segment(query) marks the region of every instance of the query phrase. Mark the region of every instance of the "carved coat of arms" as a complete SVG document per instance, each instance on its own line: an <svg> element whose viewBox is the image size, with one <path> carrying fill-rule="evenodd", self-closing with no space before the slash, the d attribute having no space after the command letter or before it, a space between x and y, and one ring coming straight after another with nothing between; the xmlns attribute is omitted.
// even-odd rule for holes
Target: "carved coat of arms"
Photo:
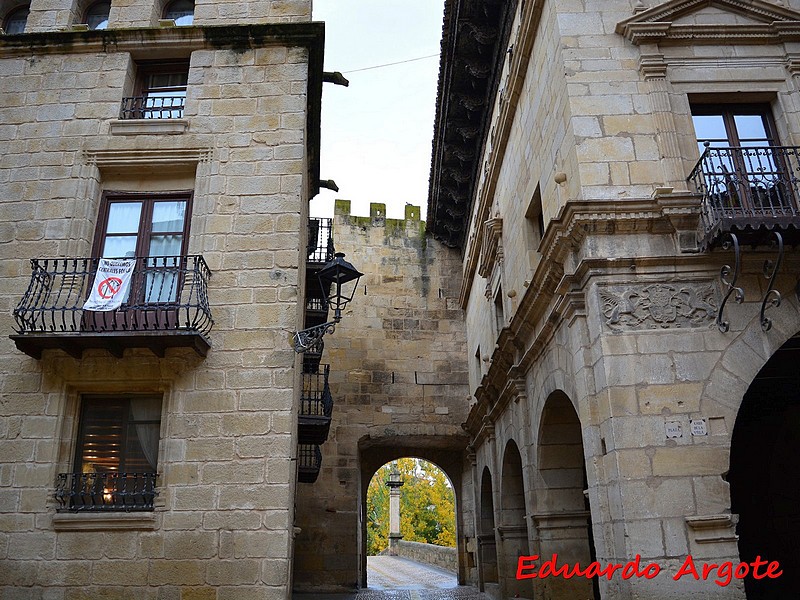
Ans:
<svg viewBox="0 0 800 600"><path fill-rule="evenodd" d="M669 284L657 283L644 286L632 286L626 289L613 290L601 288L599 292L603 314L606 319L606 323L613 331L697 327L707 324L716 317L717 306L713 284Z"/></svg>

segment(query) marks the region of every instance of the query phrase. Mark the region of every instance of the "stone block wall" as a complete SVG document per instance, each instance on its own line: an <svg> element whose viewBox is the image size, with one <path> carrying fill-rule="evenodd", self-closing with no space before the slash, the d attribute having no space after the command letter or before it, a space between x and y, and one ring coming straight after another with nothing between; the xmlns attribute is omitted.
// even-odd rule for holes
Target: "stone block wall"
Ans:
<svg viewBox="0 0 800 600"><path fill-rule="evenodd" d="M384 204L371 204L370 217L351 216L349 202L337 201L333 228L336 250L346 253L346 259L365 274L353 300L333 334L326 335L322 362L331 364L330 384L334 403L330 437L322 447L322 467L318 481L311 485L299 484L297 494L297 525L300 529L295 552L295 589L306 591L330 591L352 589L365 580L365 524L358 518L364 509L366 488L376 469L396 457L411 456L432 461L445 470L454 485L461 514L468 517L458 524L460 540L471 535L470 501L463 504L468 477L462 477L465 436L460 426L467 414L467 370L462 313L455 299L460 282L459 254L426 237L418 206L407 205L405 219L387 219Z"/></svg>
<svg viewBox="0 0 800 600"><path fill-rule="evenodd" d="M284 40L236 50L209 46L197 29L181 45L165 29L115 31L118 44L100 50L77 33L48 33L46 48L23 47L0 39L0 277L0 594L22 597L83 598L87 597L286 599L291 580L298 358L286 343L286 332L302 325L302 311L296 299L303 294L308 178L306 164L309 42ZM85 351L79 360L59 350L46 350L40 361L24 355L8 337L17 327L11 313L29 286L31 257L90 257L101 198L108 191L158 192L192 190L188 253L202 255L210 268L208 299L215 323L210 335L212 348L205 359L186 349L168 349L162 359L145 349L126 349L121 358L101 349ZM154 512L58 513L54 493L57 473L72 472L81 400L86 395L145 394L163 397ZM181 119L117 121L135 60L159 56L143 39L169 45L190 62L187 105ZM310 2L272 3L270 9L310 11Z"/></svg>

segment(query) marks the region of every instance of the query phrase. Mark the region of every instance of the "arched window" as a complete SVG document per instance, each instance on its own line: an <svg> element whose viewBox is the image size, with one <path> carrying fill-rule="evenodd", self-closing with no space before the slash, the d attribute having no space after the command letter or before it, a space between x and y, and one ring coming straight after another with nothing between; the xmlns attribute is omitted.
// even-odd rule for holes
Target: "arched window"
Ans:
<svg viewBox="0 0 800 600"><path fill-rule="evenodd" d="M86 12L84 21L88 26L90 30L101 30L107 28L110 9L110 1L105 0L101 0L91 5Z"/></svg>
<svg viewBox="0 0 800 600"><path fill-rule="evenodd" d="M3 28L6 34L20 34L24 32L29 12L29 5L24 5L10 12L7 16L3 24Z"/></svg>
<svg viewBox="0 0 800 600"><path fill-rule="evenodd" d="M181 26L185 26L192 25L194 13L194 4L193 0L175 0L167 5L164 16L165 19L170 19L174 20L176 25Z"/></svg>

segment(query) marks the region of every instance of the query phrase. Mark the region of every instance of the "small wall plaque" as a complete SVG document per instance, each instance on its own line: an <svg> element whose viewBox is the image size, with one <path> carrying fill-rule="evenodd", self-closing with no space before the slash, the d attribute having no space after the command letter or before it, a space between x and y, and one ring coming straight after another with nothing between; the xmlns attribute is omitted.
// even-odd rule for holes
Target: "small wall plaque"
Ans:
<svg viewBox="0 0 800 600"><path fill-rule="evenodd" d="M678 438L682 437L682 430L681 423L677 421L670 421L665 423L666 437L669 438Z"/></svg>
<svg viewBox="0 0 800 600"><path fill-rule="evenodd" d="M696 436L704 436L708 435L708 430L707 425L705 419L691 419L690 422L691 435Z"/></svg>

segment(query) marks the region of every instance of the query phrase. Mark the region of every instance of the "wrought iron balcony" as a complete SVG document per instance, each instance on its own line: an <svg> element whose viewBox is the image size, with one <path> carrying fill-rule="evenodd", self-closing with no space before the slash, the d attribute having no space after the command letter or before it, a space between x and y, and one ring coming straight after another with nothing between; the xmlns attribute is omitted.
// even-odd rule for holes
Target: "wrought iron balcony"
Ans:
<svg viewBox="0 0 800 600"><path fill-rule="evenodd" d="M209 332L213 324L208 299L207 289L210 272L202 256L136 257L129 295L117 310L99 311L84 310L83 306L94 284L100 258L31 259L32 276L27 290L13 313L19 333L11 336L18 349L39 360L44 349L61 349L78 359L87 348L104 348L120 358L125 348L148 348L161 357L167 347L188 347L205 357L210 347Z"/></svg>
<svg viewBox="0 0 800 600"><path fill-rule="evenodd" d="M307 372L302 374L303 382L303 390L300 402L300 407L298 419L298 436L300 444L323 444L328 436L330 427L333 404L333 400L328 382L330 365L323 365L321 372Z"/></svg>
<svg viewBox="0 0 800 600"><path fill-rule="evenodd" d="M324 349L324 339L321 338L303 354L303 373L314 374L318 372L319 370L321 360Z"/></svg>
<svg viewBox="0 0 800 600"><path fill-rule="evenodd" d="M155 489L156 473L123 473L109 472L107 473L62 473L58 475L56 484L55 497L59 505L57 511L64 512L152 511L156 493Z"/></svg>
<svg viewBox="0 0 800 600"><path fill-rule="evenodd" d="M321 266L334 258L334 248L332 232L332 219L328 218L310 218L308 225L308 236L307 263L316 263Z"/></svg>
<svg viewBox="0 0 800 600"><path fill-rule="evenodd" d="M787 241L800 239L800 178L800 148L779 146L749 147L711 147L706 142L706 149L688 179L702 197L701 221L704 247L709 248L720 244L725 233L735 232L742 243L757 245L771 242L773 238L772 232L780 230Z"/></svg>
<svg viewBox="0 0 800 600"><path fill-rule="evenodd" d="M151 95L147 96L127 97L123 97L120 113L120 119L158 119L183 118L186 96L185 90L181 93L177 93L173 95L155 96Z"/></svg>
<svg viewBox="0 0 800 600"><path fill-rule="evenodd" d="M298 444L298 481L305 483L314 483L318 476L321 468L322 460L322 454L319 445Z"/></svg>

